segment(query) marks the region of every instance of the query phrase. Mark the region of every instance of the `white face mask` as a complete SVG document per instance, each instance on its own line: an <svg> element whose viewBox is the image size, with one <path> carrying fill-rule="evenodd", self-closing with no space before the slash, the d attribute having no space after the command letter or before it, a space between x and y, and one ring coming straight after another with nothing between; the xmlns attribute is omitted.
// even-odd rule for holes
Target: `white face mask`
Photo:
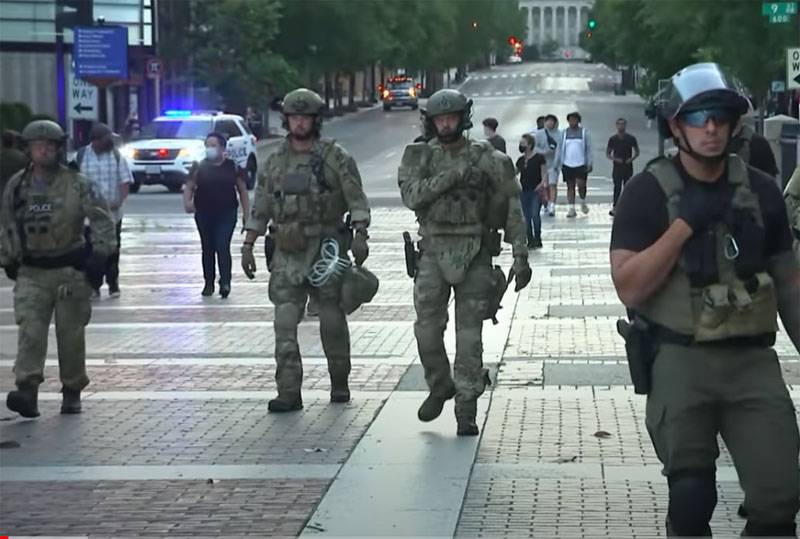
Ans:
<svg viewBox="0 0 800 539"><path fill-rule="evenodd" d="M210 160L217 160L221 153L219 149L220 148L215 147L211 146L213 147L206 147L205 151L206 153L206 158Z"/></svg>

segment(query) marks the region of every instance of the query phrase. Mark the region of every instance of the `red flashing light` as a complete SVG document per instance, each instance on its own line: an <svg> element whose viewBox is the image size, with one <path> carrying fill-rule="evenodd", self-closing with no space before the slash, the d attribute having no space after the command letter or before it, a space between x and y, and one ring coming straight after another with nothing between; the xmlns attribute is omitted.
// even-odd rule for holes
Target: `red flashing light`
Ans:
<svg viewBox="0 0 800 539"><path fill-rule="evenodd" d="M514 46L518 41L516 37L514 36L509 36L508 40L508 44Z"/></svg>
<svg viewBox="0 0 800 539"><path fill-rule="evenodd" d="M164 158L168 157L169 153L169 152L167 149L163 148L158 150L158 156L162 158Z"/></svg>

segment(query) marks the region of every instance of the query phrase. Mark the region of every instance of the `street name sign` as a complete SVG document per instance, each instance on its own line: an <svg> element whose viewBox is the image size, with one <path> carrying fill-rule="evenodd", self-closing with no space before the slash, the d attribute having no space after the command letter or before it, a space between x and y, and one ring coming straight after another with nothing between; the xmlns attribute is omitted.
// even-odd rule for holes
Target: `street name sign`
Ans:
<svg viewBox="0 0 800 539"><path fill-rule="evenodd" d="M787 51L787 89L800 89L800 48L789 48Z"/></svg>
<svg viewBox="0 0 800 539"><path fill-rule="evenodd" d="M120 26L93 26L91 27L74 27L74 51L75 73L78 78L94 77L99 78L128 79L128 31L126 27Z"/></svg>

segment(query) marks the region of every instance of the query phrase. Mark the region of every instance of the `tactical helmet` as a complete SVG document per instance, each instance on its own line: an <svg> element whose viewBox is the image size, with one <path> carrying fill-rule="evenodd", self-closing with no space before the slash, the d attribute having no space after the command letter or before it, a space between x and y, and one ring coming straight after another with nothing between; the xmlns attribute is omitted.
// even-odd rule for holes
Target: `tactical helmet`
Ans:
<svg viewBox="0 0 800 539"><path fill-rule="evenodd" d="M747 113L751 105L740 82L715 63L697 63L682 69L672 76L668 84L655 95L650 110L660 118L659 127L668 129L664 136L671 137L665 120L673 119L683 112L711 108L724 108L733 110L740 116Z"/></svg>
<svg viewBox="0 0 800 539"><path fill-rule="evenodd" d="M346 314L351 314L363 304L371 301L377 292L379 287L379 280L374 274L362 266L353 265L344 272L340 300L340 306Z"/></svg>
<svg viewBox="0 0 800 539"><path fill-rule="evenodd" d="M50 120L34 120L24 127L21 135L23 140L27 143L37 140L45 140L63 143L66 138L66 134L58 123Z"/></svg>
<svg viewBox="0 0 800 539"><path fill-rule="evenodd" d="M453 113L460 113L461 119L457 130L459 134L465 130L470 129L473 125L471 121L472 107L472 100L468 99L459 91L452 89L443 89L436 92L428 99L426 111L426 120L428 123L428 130L432 133L436 133L435 127L433 123L433 118L439 115Z"/></svg>
<svg viewBox="0 0 800 539"><path fill-rule="evenodd" d="M282 104L282 111L284 115L290 115L294 114L301 115L317 115L321 113L325 107L325 103L319 94L311 90L304 88L299 88L288 93L284 98Z"/></svg>

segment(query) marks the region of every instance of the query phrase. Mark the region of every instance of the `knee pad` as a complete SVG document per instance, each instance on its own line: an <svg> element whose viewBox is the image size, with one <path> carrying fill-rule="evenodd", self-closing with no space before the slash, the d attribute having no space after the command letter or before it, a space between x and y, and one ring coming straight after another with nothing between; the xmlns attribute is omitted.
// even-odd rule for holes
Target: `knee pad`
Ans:
<svg viewBox="0 0 800 539"><path fill-rule="evenodd" d="M715 470L692 470L673 475L668 478L669 490L669 502L668 517L672 534L680 536L703 536L710 535L709 523L712 517L717 501L717 495L715 477Z"/></svg>

